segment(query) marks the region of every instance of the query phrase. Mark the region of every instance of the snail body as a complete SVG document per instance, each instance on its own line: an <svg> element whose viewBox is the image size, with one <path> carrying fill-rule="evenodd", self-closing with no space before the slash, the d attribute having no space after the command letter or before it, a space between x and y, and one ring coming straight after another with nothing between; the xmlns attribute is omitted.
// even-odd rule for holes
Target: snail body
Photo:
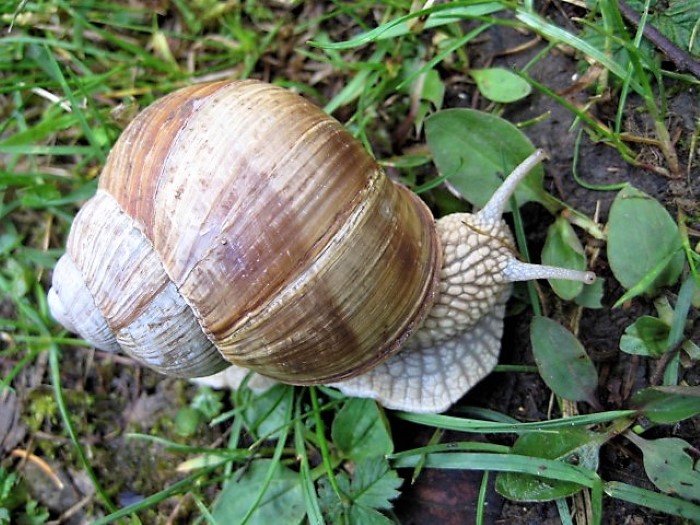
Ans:
<svg viewBox="0 0 700 525"><path fill-rule="evenodd" d="M77 215L68 238L66 253L56 265L48 301L52 316L98 348L123 351L164 374L186 377L209 376L223 371L231 363L279 381L295 384L333 384L351 395L373 397L389 407L418 411L443 411L494 367L498 354L505 305L512 281L548 277L590 280L590 274L519 263L511 251L512 239L500 216L521 175L509 177L492 201L477 214L455 214L435 221L427 207L404 186L391 182L362 147L339 123L302 98L282 88L251 80L195 85L175 92L149 106L127 127L108 157L96 194ZM524 173L542 157L521 168Z"/></svg>

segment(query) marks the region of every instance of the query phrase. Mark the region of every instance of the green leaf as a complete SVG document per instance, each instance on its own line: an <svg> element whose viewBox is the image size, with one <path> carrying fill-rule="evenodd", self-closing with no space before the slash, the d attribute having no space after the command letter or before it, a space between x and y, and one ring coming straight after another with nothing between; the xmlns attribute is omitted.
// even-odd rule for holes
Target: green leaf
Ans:
<svg viewBox="0 0 700 525"><path fill-rule="evenodd" d="M700 3L695 0L669 0L665 2L652 2L647 23L652 25L662 33L678 47L693 54L700 58L700 31L698 31L698 24L700 20ZM641 14L644 9L645 2L641 0L629 0L629 5Z"/></svg>
<svg viewBox="0 0 700 525"><path fill-rule="evenodd" d="M291 402L288 393L290 386L286 385L278 384L261 394L252 396L243 413L249 431L256 436L266 436L269 438L273 438L278 435L279 431L287 422L286 414L288 409L287 404Z"/></svg>
<svg viewBox="0 0 700 525"><path fill-rule="evenodd" d="M390 519L379 512L373 509L355 505L350 508L349 517L349 524L376 525L394 525L395 522Z"/></svg>
<svg viewBox="0 0 700 525"><path fill-rule="evenodd" d="M34 500L26 501L24 514L19 516L17 520L17 525L42 525L48 521L49 517L49 513L47 509L39 505L38 501Z"/></svg>
<svg viewBox="0 0 700 525"><path fill-rule="evenodd" d="M469 72L474 79L480 92L488 99L495 102L506 103L514 102L522 99L528 96L531 91L531 86L526 80L507 69L494 67L496 68L477 69L473 69Z"/></svg>
<svg viewBox="0 0 700 525"><path fill-rule="evenodd" d="M566 329L554 321L545 317L535 316L531 324L530 336L536 363L543 379L552 391L565 399L576 401L586 401L594 406L598 404L594 394L598 383L598 379L596 369L579 341Z"/></svg>
<svg viewBox="0 0 700 525"><path fill-rule="evenodd" d="M384 417L382 412L374 401L368 399L350 398L337 414L332 424L331 433L332 441L340 450L345 457L357 460L370 457L387 455L393 452L393 443L390 433L388 424Z"/></svg>
<svg viewBox="0 0 700 525"><path fill-rule="evenodd" d="M559 419L524 423L502 422L496 422L472 419L464 417L450 416L442 414L421 414L406 412L399 412L395 413L398 418L422 425L461 432L480 433L522 433L530 431L545 432L555 429L587 425L596 425L635 415L635 410L620 410L607 412L598 412L584 415L572 416Z"/></svg>
<svg viewBox="0 0 700 525"><path fill-rule="evenodd" d="M200 386L198 391L191 403L191 407L202 413L207 420L210 420L217 416L221 413L223 406L221 399L222 395L221 393L205 386Z"/></svg>
<svg viewBox="0 0 700 525"><path fill-rule="evenodd" d="M3 507L11 507L12 505L13 488L18 480L18 475L5 469L4 467L0 466L0 505Z"/></svg>
<svg viewBox="0 0 700 525"><path fill-rule="evenodd" d="M674 284L679 277L683 264L682 241L677 225L661 204L651 197L628 184L619 192L612 205L609 216L608 229L608 259L613 273L618 281L627 289L643 284L636 294L644 293L653 295L660 287Z"/></svg>
<svg viewBox="0 0 700 525"><path fill-rule="evenodd" d="M417 78L411 85L412 90L417 86L421 87L420 97L421 101L420 105L414 120L414 126L419 134L422 129L423 123L427 115L442 108L445 91L445 86L437 70L431 69L424 74L421 78L421 83Z"/></svg>
<svg viewBox="0 0 700 525"><path fill-rule="evenodd" d="M10 295L15 298L19 298L24 296L31 290L32 285L36 278L32 270L24 265L14 258L8 258L4 266L5 267L0 267L0 270L8 276L11 282L9 289Z"/></svg>
<svg viewBox="0 0 700 525"><path fill-rule="evenodd" d="M661 356L667 350L670 326L658 318L650 316L642 316L625 329L625 335L622 336L619 347L623 351L630 354L641 355L657 358Z"/></svg>
<svg viewBox="0 0 700 525"><path fill-rule="evenodd" d="M662 424L671 424L700 414L700 386L666 386L664 387L652 387L644 389L634 395L631 401L632 407L638 409L652 422Z"/></svg>
<svg viewBox="0 0 700 525"><path fill-rule="evenodd" d="M688 340L683 343L682 348L688 355L691 359L696 361L700 360L700 347L691 340Z"/></svg>
<svg viewBox="0 0 700 525"><path fill-rule="evenodd" d="M587 266L583 248L570 222L559 216L554 223L548 228L547 237L542 252L542 262L547 265L584 271ZM557 280L549 280L550 285L558 296L566 300L572 300L580 294L584 287L583 283L577 281Z"/></svg>
<svg viewBox="0 0 700 525"><path fill-rule="evenodd" d="M402 483L395 470L391 470L386 459L382 457L366 458L356 465L351 484L351 496L356 504L371 508L387 510L392 508L391 500L397 498L400 494L398 490Z"/></svg>
<svg viewBox="0 0 700 525"><path fill-rule="evenodd" d="M348 513L347 504L339 499L327 477L323 477L319 482L318 490L319 502L324 514L328 517L331 523L341 523L346 511ZM341 494L349 494L350 490L350 480L346 473L341 471L334 474L336 482Z"/></svg>
<svg viewBox="0 0 700 525"><path fill-rule="evenodd" d="M301 523L306 514L303 497L301 484L298 474L276 462L271 481L259 505L254 511L246 524L251 525L268 525L272 523L282 523L291 525ZM213 516L218 523L233 525L240 523L242 519L257 499L259 492L263 487L269 469L273 461L264 459L253 461L249 466L239 469L225 484L213 509Z"/></svg>
<svg viewBox="0 0 700 525"><path fill-rule="evenodd" d="M200 423L202 414L197 410L189 406L186 406L179 409L175 417L175 431L179 436L188 437L195 434Z"/></svg>
<svg viewBox="0 0 700 525"><path fill-rule="evenodd" d="M376 40L394 39L412 33L412 21L421 16L423 12L415 12L395 19L369 31L356 36L347 41L335 43L326 43L314 41L310 42L311 45L328 49L347 49L363 45ZM425 23L419 27L431 28L453 23L457 23L464 19L482 16L503 10L503 5L499 2L486 2L463 6L451 6L447 4L439 5L424 11L430 13Z"/></svg>
<svg viewBox="0 0 700 525"><path fill-rule="evenodd" d="M599 277L593 284L584 286L582 291L575 299L576 304L585 308L594 309L598 309L602 308L602 300L604 293L604 286L605 280Z"/></svg>
<svg viewBox="0 0 700 525"><path fill-rule="evenodd" d="M599 448L605 437L580 428L560 429L557 433L530 433L520 436L512 448L511 452L519 455L559 460L568 463L577 465L595 472L598 468ZM496 479L496 490L503 496L516 501L549 501L557 498L569 496L579 491L583 487L577 483L513 472L500 472Z"/></svg>
<svg viewBox="0 0 700 525"><path fill-rule="evenodd" d="M21 245L22 241L19 233L13 223L9 222L8 224L3 223L4 231L0 232L0 256L6 256L14 249Z"/></svg>
<svg viewBox="0 0 700 525"><path fill-rule="evenodd" d="M413 125L417 134L421 134L423 123L427 116L442 108L445 94L445 85L436 69L426 69L426 64L419 60L411 60L404 63L401 69L401 81L399 91L408 95L414 100L419 99L419 103L413 116Z"/></svg>
<svg viewBox="0 0 700 525"><path fill-rule="evenodd" d="M446 89L445 84L438 71L432 69L426 73L421 98L424 100L430 101L435 108L438 109L442 108Z"/></svg>
<svg viewBox="0 0 700 525"><path fill-rule="evenodd" d="M700 472L693 469L693 459L684 450L692 448L690 444L680 438L664 438L653 440L646 440L636 435L632 440L643 452L643 461L646 474L655 486L661 491L690 500L700 500Z"/></svg>
<svg viewBox="0 0 700 525"><path fill-rule="evenodd" d="M396 468L405 468L414 467L420 462L427 468L457 469L520 472L559 481L570 481L586 487L594 488L600 485L601 481L597 473L580 467L555 460L511 454L471 453L432 453L413 456L406 456L396 459L393 463Z"/></svg>
<svg viewBox="0 0 700 525"><path fill-rule="evenodd" d="M612 481L605 483L604 489L607 494L616 499L647 507L664 513L682 517L690 520L695 523L700 522L700 506L653 491L630 485L624 483Z"/></svg>
<svg viewBox="0 0 700 525"><path fill-rule="evenodd" d="M380 525L391 522L382 520L383 516L376 510L388 510L392 508L391 501L400 495L398 489L402 483L395 470L391 470L386 459L382 457L366 458L355 465L351 481L345 473L337 473L336 480L339 488L348 501L342 503L330 486L326 477L322 479L319 486L319 493L321 504L333 523L376 523ZM365 519L359 521L351 519L362 517Z"/></svg>
<svg viewBox="0 0 700 525"><path fill-rule="evenodd" d="M449 181L469 202L478 207L483 207L502 181L518 164L534 151L534 147L526 136L511 123L497 116L470 109L448 109L436 113L425 120L426 141L437 167L441 174L449 177ZM515 193L518 206L533 200L544 204L549 202L542 186L544 172L541 166L537 166L521 183Z"/></svg>

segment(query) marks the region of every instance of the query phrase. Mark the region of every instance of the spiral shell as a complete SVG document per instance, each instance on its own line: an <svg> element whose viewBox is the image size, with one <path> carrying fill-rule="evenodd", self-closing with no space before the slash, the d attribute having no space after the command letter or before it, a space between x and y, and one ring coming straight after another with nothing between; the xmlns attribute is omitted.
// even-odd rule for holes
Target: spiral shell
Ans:
<svg viewBox="0 0 700 525"><path fill-rule="evenodd" d="M55 269L49 303L53 316L99 348L110 350L119 348L155 369L173 375L191 377L211 374L233 363L291 384L328 383L356 375L393 355L426 315L434 299L441 257L430 210L406 188L389 180L365 150L342 126L306 100L282 88L254 81L233 81L197 85L178 90L149 106L128 126L109 155L96 195L77 214L69 236L66 253Z"/></svg>

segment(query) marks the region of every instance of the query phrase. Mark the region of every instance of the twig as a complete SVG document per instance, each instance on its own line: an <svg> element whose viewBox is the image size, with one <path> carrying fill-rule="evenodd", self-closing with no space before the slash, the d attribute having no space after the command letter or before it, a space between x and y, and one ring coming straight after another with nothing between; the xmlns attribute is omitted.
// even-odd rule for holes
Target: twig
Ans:
<svg viewBox="0 0 700 525"><path fill-rule="evenodd" d="M653 26L649 24L645 24L642 34L660 50L675 64L679 71L687 71L694 75L696 78L700 79L700 62L696 61L693 57L676 45ZM640 22L641 16L623 0L619 0L618 4L621 15L636 27L638 27Z"/></svg>
<svg viewBox="0 0 700 525"><path fill-rule="evenodd" d="M57 519L47 523L47 525L59 525L66 522L76 514L81 511L84 507L94 499L94 494L88 494L79 501L73 505L60 515Z"/></svg>
<svg viewBox="0 0 700 525"><path fill-rule="evenodd" d="M22 449L15 449L11 451L11 456L21 458L34 464L52 481L58 490L63 490L64 484L58 475L47 462L32 453Z"/></svg>
<svg viewBox="0 0 700 525"><path fill-rule="evenodd" d="M672 360L678 353L683 345L686 341L686 339L681 339L661 356L657 362L655 369L650 379L650 385L655 386L661 384L665 370Z"/></svg>

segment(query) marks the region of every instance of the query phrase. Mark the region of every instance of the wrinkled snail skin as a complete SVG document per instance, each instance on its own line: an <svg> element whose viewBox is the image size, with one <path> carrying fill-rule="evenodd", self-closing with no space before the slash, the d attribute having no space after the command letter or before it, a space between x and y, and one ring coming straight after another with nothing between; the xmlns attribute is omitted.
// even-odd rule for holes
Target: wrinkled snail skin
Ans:
<svg viewBox="0 0 700 525"><path fill-rule="evenodd" d="M244 375L237 366L261 374L250 383L266 384L269 378L293 384L330 384L350 395L374 398L389 408L427 412L443 411L492 370L498 356L506 301L513 281L543 278L591 280L593 274L520 263L513 254L511 235L501 216L510 196L523 176L545 156L539 151L517 168L482 210L474 214L454 214L435 221L426 206L406 188L389 180L366 152L336 121L302 98L283 89L253 80L196 85L175 92L149 106L128 126L110 153L96 194L77 215L68 238L66 252L56 266L48 299L52 316L95 346L110 351L121 349L143 363L166 374L184 377L209 376L204 381L236 387Z"/></svg>

